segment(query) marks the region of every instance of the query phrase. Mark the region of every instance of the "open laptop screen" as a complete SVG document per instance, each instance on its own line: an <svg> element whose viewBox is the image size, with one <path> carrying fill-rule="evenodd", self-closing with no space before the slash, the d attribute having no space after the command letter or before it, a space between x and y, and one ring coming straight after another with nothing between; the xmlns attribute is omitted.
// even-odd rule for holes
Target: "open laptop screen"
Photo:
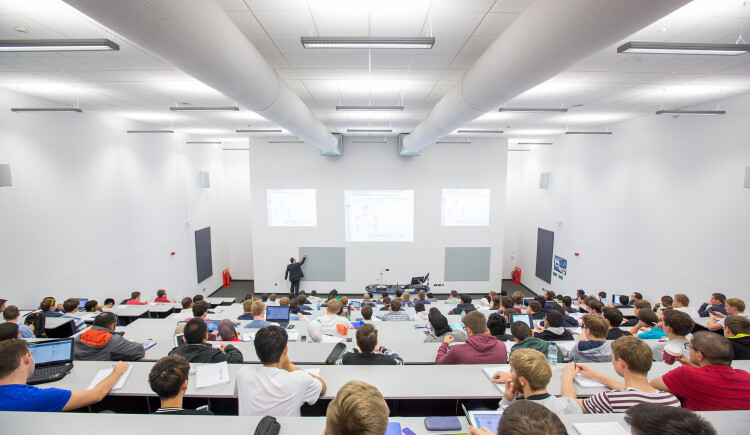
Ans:
<svg viewBox="0 0 750 435"><path fill-rule="evenodd" d="M284 322L288 322L290 318L290 307L273 306L269 306L267 309L267 313L266 320L270 322L279 321Z"/></svg>
<svg viewBox="0 0 750 435"><path fill-rule="evenodd" d="M512 314L510 317L510 323L519 322L519 321L524 323L529 326L533 331L534 327L534 323L532 319L532 315L530 314Z"/></svg>
<svg viewBox="0 0 750 435"><path fill-rule="evenodd" d="M85 304L87 303L89 299L85 299L79 298L79 309L83 309L85 308Z"/></svg>
<svg viewBox="0 0 750 435"><path fill-rule="evenodd" d="M64 363L72 360L73 352L73 339L62 339L64 340L59 340L40 342L35 342L29 343L30 350L37 366L49 364L53 364Z"/></svg>

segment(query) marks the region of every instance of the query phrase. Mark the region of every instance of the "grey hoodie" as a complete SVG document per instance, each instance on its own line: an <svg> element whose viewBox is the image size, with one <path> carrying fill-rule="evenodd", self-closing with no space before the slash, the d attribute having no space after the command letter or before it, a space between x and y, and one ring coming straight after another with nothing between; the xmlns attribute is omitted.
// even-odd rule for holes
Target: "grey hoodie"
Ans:
<svg viewBox="0 0 750 435"><path fill-rule="evenodd" d="M583 350L579 350L579 348L583 342L579 342L572 348L570 353L574 361L578 363L597 362L612 362L611 341L604 341L602 345L594 348Z"/></svg>
<svg viewBox="0 0 750 435"><path fill-rule="evenodd" d="M445 336L449 335L455 337L455 342L464 342L467 340L468 336L466 332L461 330L452 331L444 334L440 336L436 336L434 330L425 331L426 335L424 341L425 342L442 342Z"/></svg>
<svg viewBox="0 0 750 435"><path fill-rule="evenodd" d="M133 361L141 358L146 354L142 344L125 339L122 335L114 333L109 329L97 326L93 326L81 334L74 342L74 360L97 361Z"/></svg>

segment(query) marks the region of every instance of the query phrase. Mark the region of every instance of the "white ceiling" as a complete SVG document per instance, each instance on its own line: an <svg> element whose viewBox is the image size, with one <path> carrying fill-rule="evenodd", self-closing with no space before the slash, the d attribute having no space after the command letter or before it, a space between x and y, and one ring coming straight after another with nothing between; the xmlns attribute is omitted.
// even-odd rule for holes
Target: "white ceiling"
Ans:
<svg viewBox="0 0 750 435"><path fill-rule="evenodd" d="M492 42L524 9L531 0L216 0L232 20L321 121L333 132L346 132L347 128L393 128L393 135L411 131ZM594 55L509 102L507 106L571 108L567 114L524 114L491 112L468 124L465 129L503 129L505 138L526 140L559 134L567 130L616 129L615 122L638 116L651 116L662 104L668 108L696 107L713 109L723 99L750 91L750 56L684 56L616 54L616 45ZM236 128L269 128L275 125L250 111L187 114L169 112L169 105L187 103L197 106L230 105L234 102L143 50L115 35L121 51L97 53L0 53L0 87L48 99L63 105L79 104L85 110L108 112L161 127L171 127L210 140L231 141L248 135L233 133ZM630 37L635 40L735 43L743 29L750 29L750 7L740 0L697 0ZM0 39L85 38L113 37L109 31L59 0L0 0ZM300 36L436 36L436 44L432 50L305 50L300 43ZM404 112L336 112L335 105L392 105L404 103ZM15 31L17 25L29 29L25 34Z"/></svg>

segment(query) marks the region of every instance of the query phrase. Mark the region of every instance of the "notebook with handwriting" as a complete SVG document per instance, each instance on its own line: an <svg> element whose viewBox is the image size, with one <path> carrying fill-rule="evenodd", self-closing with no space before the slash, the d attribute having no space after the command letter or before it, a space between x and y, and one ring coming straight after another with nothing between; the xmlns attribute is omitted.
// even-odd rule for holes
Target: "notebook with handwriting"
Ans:
<svg viewBox="0 0 750 435"><path fill-rule="evenodd" d="M195 382L196 389L202 389L229 383L230 380L227 361L215 364L211 364L197 367L196 371Z"/></svg>

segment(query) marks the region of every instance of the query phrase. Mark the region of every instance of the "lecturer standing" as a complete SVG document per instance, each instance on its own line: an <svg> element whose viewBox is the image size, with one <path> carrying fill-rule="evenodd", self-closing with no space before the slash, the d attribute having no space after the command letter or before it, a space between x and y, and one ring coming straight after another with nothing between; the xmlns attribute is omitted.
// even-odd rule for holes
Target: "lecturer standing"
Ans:
<svg viewBox="0 0 750 435"><path fill-rule="evenodd" d="M297 262L293 256L290 260L291 264L287 265L285 276L285 281L288 277L291 283L290 293L294 293L295 297L299 295L299 286L300 280L304 275L300 267L305 263L306 257L306 253L301 262Z"/></svg>

